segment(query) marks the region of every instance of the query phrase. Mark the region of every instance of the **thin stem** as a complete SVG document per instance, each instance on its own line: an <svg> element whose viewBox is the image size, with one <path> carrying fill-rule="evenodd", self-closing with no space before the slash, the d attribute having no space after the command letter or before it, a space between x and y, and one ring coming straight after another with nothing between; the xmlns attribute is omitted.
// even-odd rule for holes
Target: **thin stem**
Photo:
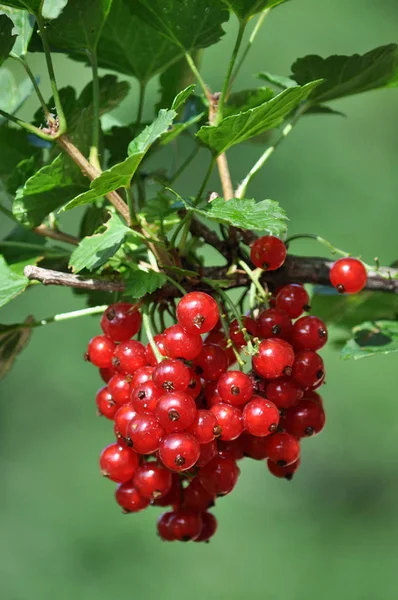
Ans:
<svg viewBox="0 0 398 600"><path fill-rule="evenodd" d="M34 88L36 94L42 107L44 114L48 123L53 122L53 118L48 107L46 103L39 87L37 81L26 60L25 56L21 56L11 53L10 56L17 61L22 65L31 81Z"/></svg>
<svg viewBox="0 0 398 600"><path fill-rule="evenodd" d="M219 100L218 105L218 110L216 120L216 124L220 122L223 117L223 110L224 104L227 98L231 77L242 42L244 33L247 25L247 21L240 21L238 33L234 48L230 59L222 90Z"/></svg>
<svg viewBox="0 0 398 600"><path fill-rule="evenodd" d="M5 215L10 219L14 221L16 220L13 214L9 209L5 207L1 204L0 205L0 212L1 212Z"/></svg>
<svg viewBox="0 0 398 600"><path fill-rule="evenodd" d="M155 342L151 327L150 318L148 310L148 306L145 306L142 312L143 326L149 343L151 347L157 361L159 364L164 358L161 354Z"/></svg>
<svg viewBox="0 0 398 600"><path fill-rule="evenodd" d="M175 172L168 182L170 185L175 182L191 163L195 158L200 150L200 146L196 144L193 151L190 153L186 159L181 165Z"/></svg>
<svg viewBox="0 0 398 600"><path fill-rule="evenodd" d="M263 272L262 269L256 269L255 271L251 270L249 266L242 260L239 260L239 264L246 273L258 292L260 297L266 302L268 299L266 292L259 281Z"/></svg>
<svg viewBox="0 0 398 600"><path fill-rule="evenodd" d="M49 228L42 224L34 229L33 231L37 234L41 236L71 244L75 246L79 245L80 240L74 236L60 231L56 229Z"/></svg>
<svg viewBox="0 0 398 600"><path fill-rule="evenodd" d="M260 30L265 18L269 14L270 8L266 9L260 14L251 34L247 45L240 59L237 64L230 81L230 88L235 80L244 62L253 44L257 35Z"/></svg>
<svg viewBox="0 0 398 600"><path fill-rule="evenodd" d="M35 328L44 326L49 324L82 317L85 316L100 314L104 312L108 307L108 305L102 305L100 306L92 307L88 308L65 313L61 313L47 318L36 321L27 322L15 325L10 327L10 330L15 329Z"/></svg>
<svg viewBox="0 0 398 600"><path fill-rule="evenodd" d="M93 109L92 132L92 139L89 156L89 162L100 172L102 171L99 156L100 120L100 92L98 70L98 65L96 52L87 51L92 71L93 99Z"/></svg>
<svg viewBox="0 0 398 600"><path fill-rule="evenodd" d="M213 155L209 166L204 178L201 186L194 201L195 206L198 204L201 198L210 179L213 170L216 163L216 157L214 156Z"/></svg>
<svg viewBox="0 0 398 600"><path fill-rule="evenodd" d="M143 114L145 102L146 84L147 83L140 83L139 99L136 118L136 121L134 129L134 135L136 135L142 121Z"/></svg>
<svg viewBox="0 0 398 600"><path fill-rule="evenodd" d="M24 121L15 116L8 113L0 108L0 115L8 120L13 122L19 125L19 126L45 140L52 141L55 139L55 136L46 133L42 130Z"/></svg>
<svg viewBox="0 0 398 600"><path fill-rule="evenodd" d="M287 246L291 242L298 239L311 239L316 241L328 248L332 255L337 254L343 257L347 257L351 255L350 254L333 246L330 242L321 237L314 234L298 234L291 236L284 241Z"/></svg>
<svg viewBox="0 0 398 600"><path fill-rule="evenodd" d="M185 288L171 277L167 275L165 275L166 279L177 289L178 289L183 296L185 296L187 292Z"/></svg>
<svg viewBox="0 0 398 600"><path fill-rule="evenodd" d="M188 64L196 78L206 98L210 101L210 94L209 90L202 77L190 53L185 53L185 57L188 63Z"/></svg>
<svg viewBox="0 0 398 600"><path fill-rule="evenodd" d="M222 187L224 200L227 201L234 197L234 190L231 179L226 153L223 153L217 157L217 166Z"/></svg>
<svg viewBox="0 0 398 600"><path fill-rule="evenodd" d="M70 253L69 252L42 246L38 244L29 243L16 241L0 240L0 248L19 248L24 250L28 250L37 251L39 255L45 255L53 257L69 257Z"/></svg>
<svg viewBox="0 0 398 600"><path fill-rule="evenodd" d="M66 132L67 127L66 120L63 110L57 86L55 74L52 61L51 53L46 34L44 22L42 15L39 13L36 17L42 42L46 60L47 68L57 112L57 116L59 121L58 135L61 135Z"/></svg>

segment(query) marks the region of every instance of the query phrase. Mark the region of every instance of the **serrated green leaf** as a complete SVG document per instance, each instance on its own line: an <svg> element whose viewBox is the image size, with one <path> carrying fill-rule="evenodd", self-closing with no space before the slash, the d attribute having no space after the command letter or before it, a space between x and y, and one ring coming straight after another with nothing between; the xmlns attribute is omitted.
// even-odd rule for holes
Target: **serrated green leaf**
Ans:
<svg viewBox="0 0 398 600"><path fill-rule="evenodd" d="M132 233L130 229L119 215L113 214L105 224L105 231L85 238L81 241L79 245L73 252L69 261L69 265L76 274L84 269L93 270L103 265L117 252L127 235Z"/></svg>
<svg viewBox="0 0 398 600"><path fill-rule="evenodd" d="M227 104L225 105L223 113L225 117L238 114L257 107L270 100L275 94L272 89L265 87L248 90L244 90L234 93L229 96Z"/></svg>
<svg viewBox="0 0 398 600"><path fill-rule="evenodd" d="M153 271L146 272L141 270L137 270L128 275L125 281L126 288L124 294L133 299L139 299L148 294L152 293L157 289L163 286L167 280L164 274Z"/></svg>
<svg viewBox="0 0 398 600"><path fill-rule="evenodd" d="M18 85L12 72L4 67L0 69L0 108L8 113L13 114L18 110L31 94L33 90L33 84L29 78L25 78ZM0 124L6 121L6 119L0 115Z"/></svg>
<svg viewBox="0 0 398 600"><path fill-rule="evenodd" d="M165 132L161 137L159 143L163 146L167 145L195 124L202 120L206 113L199 113L186 121L181 123L174 123L169 131Z"/></svg>
<svg viewBox="0 0 398 600"><path fill-rule="evenodd" d="M160 98L156 105L156 110L170 107L179 90L194 82L194 77L185 57L179 59L165 70L162 73L160 77ZM194 61L197 59L197 52L194 52L192 57ZM150 28L153 33L155 31L151 28Z"/></svg>
<svg viewBox="0 0 398 600"><path fill-rule="evenodd" d="M12 271L7 264L2 255L0 255L0 307L4 305L25 290L29 282L29 280L25 277L17 274Z"/></svg>
<svg viewBox="0 0 398 600"><path fill-rule="evenodd" d="M4 62L9 55L12 49L16 39L16 35L12 35L13 26L13 22L8 16L4 14L0 14L0 65Z"/></svg>
<svg viewBox="0 0 398 600"><path fill-rule="evenodd" d="M185 51L190 52L195 49L205 48L218 42L224 32L221 25L229 19L229 12L220 0L212 0L211 4L208 0L139 0L131 7L137 16L160 33L171 42Z"/></svg>
<svg viewBox="0 0 398 600"><path fill-rule="evenodd" d="M169 111L161 110L157 119L149 126L144 129L141 134L130 143L128 149L128 157L121 163L117 164L110 169L104 172L98 177L91 182L90 190L76 197L64 207L65 211L77 206L90 203L102 196L121 187L129 187L132 179L143 158L151 146L171 125L176 114L175 111Z"/></svg>
<svg viewBox="0 0 398 600"><path fill-rule="evenodd" d="M271 8L280 4L287 1L285 0L223 0L229 7L237 16L241 21L246 21L256 14L268 8Z"/></svg>
<svg viewBox="0 0 398 600"><path fill-rule="evenodd" d="M216 198L208 204L205 209L200 209L189 207L193 211L210 220L240 228L261 231L265 231L275 235L280 235L286 231L287 225L287 215L277 202L270 200L266 200L257 202L253 199L238 199L234 198L226 202L223 198Z"/></svg>
<svg viewBox="0 0 398 600"><path fill-rule="evenodd" d="M5 376L12 366L18 354L24 349L28 342L32 333L32 328L28 326L24 327L19 325L0 325L0 380ZM33 321L33 317L29 317L24 321L27 325Z"/></svg>
<svg viewBox="0 0 398 600"><path fill-rule="evenodd" d="M313 55L298 59L292 66L292 76L301 86L310 80L321 78L325 80L320 86L313 90L310 99L314 102L323 102L387 86L393 77L398 65L398 45L390 44L375 49L363 55L342 56L336 55L325 59L319 56Z"/></svg>
<svg viewBox="0 0 398 600"><path fill-rule="evenodd" d="M194 92L195 88L195 84L191 84L188 86L176 95L172 104L171 109L177 112L179 108L185 104L190 95Z"/></svg>
<svg viewBox="0 0 398 600"><path fill-rule="evenodd" d="M266 81L282 89L286 89L291 87L295 87L297 82L293 79L283 76L279 75L275 75L268 72L259 72L257 75L258 78Z"/></svg>
<svg viewBox="0 0 398 600"><path fill-rule="evenodd" d="M21 10L0 5L0 15L3 14L7 15L12 21L14 26L13 33L17 35L17 38L12 48L12 54L21 57L26 55L28 47L33 31L34 19L26 10Z"/></svg>
<svg viewBox="0 0 398 600"><path fill-rule="evenodd" d="M340 111L333 110L333 109L326 105L317 104L311 106L305 111L304 115L330 115L337 116L346 117L345 113L344 113Z"/></svg>
<svg viewBox="0 0 398 600"><path fill-rule="evenodd" d="M94 204L88 206L85 210L84 214L81 220L79 228L79 238L84 238L92 235L102 226L108 215L107 209L103 206L97 206Z"/></svg>
<svg viewBox="0 0 398 600"><path fill-rule="evenodd" d="M288 115L319 85L320 81L314 81L302 87L299 86L287 89L275 96L270 100L257 107L233 116L226 117L216 126L202 126L196 136L217 155L221 154L231 147L266 131L279 126Z"/></svg>
<svg viewBox="0 0 398 600"><path fill-rule="evenodd" d="M346 343L341 352L342 359L358 359L379 354L388 354L394 352L398 352L398 321L377 320L379 321L368 321L358 326L353 329L353 338Z"/></svg>

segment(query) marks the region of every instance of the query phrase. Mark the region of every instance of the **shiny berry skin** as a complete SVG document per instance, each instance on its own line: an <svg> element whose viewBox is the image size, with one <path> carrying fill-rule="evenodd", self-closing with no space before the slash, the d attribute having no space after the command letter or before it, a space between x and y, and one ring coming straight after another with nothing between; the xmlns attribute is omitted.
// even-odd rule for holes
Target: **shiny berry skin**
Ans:
<svg viewBox="0 0 398 600"><path fill-rule="evenodd" d="M270 271L275 270L281 267L285 261L287 252L285 244L278 238L271 235L258 238L251 246L250 255L251 260L256 267Z"/></svg>
<svg viewBox="0 0 398 600"><path fill-rule="evenodd" d="M188 370L190 376L190 380L187 389L185 390L195 401L201 393L202 389L201 377L197 374L193 368L189 367Z"/></svg>
<svg viewBox="0 0 398 600"><path fill-rule="evenodd" d="M310 350L304 350L296 354L296 358L293 366L292 377L297 384L303 389L312 387L318 383L324 376L324 364L322 358L316 353Z"/></svg>
<svg viewBox="0 0 398 600"><path fill-rule="evenodd" d="M202 409L197 411L196 418L194 422L189 429L189 433L190 433L198 440L200 444L208 444L214 440L216 436L218 436L220 432L217 420L213 413L211 411Z"/></svg>
<svg viewBox="0 0 398 600"><path fill-rule="evenodd" d="M160 515L157 521L157 531L160 538L164 541L175 541L175 537L171 530L171 523L174 517L175 513L170 511Z"/></svg>
<svg viewBox="0 0 398 600"><path fill-rule="evenodd" d="M278 409L283 409L291 407L298 403L303 396L303 392L295 382L290 378L281 378L269 382L266 387L266 397L278 407Z"/></svg>
<svg viewBox="0 0 398 600"><path fill-rule="evenodd" d="M240 371L227 371L220 376L217 386L219 394L224 402L237 406L245 404L250 399L253 394L253 386L251 380L247 375Z"/></svg>
<svg viewBox="0 0 398 600"><path fill-rule="evenodd" d="M332 284L337 290L340 293L346 293L351 294L360 292L365 287L367 280L367 272L365 267L362 262L354 258L348 257L337 260L331 267L329 276Z"/></svg>
<svg viewBox="0 0 398 600"><path fill-rule="evenodd" d="M170 359L166 359L155 367L152 377L154 384L164 392L183 391L185 392L191 380L189 370L181 361Z"/></svg>
<svg viewBox="0 0 398 600"><path fill-rule="evenodd" d="M210 334L206 336L205 343L208 344L214 344L221 347L225 351L227 355L228 360L228 364L231 365L236 362L236 358L233 347L229 346L228 348L227 345L228 341L223 331L219 331L213 330Z"/></svg>
<svg viewBox="0 0 398 600"><path fill-rule="evenodd" d="M126 341L133 337L139 331L142 321L141 314L135 305L127 303L116 303L110 305L105 311L101 319L101 327L105 335L114 341L119 342Z"/></svg>
<svg viewBox="0 0 398 600"><path fill-rule="evenodd" d="M166 338L164 334L156 334L154 337L154 341L161 355L167 357L167 351L165 345L165 340ZM155 367L158 363L157 359L149 342L145 348L145 353L146 359L148 364Z"/></svg>
<svg viewBox="0 0 398 600"><path fill-rule="evenodd" d="M158 401L162 395L162 391L155 385L153 381L148 381L134 388L131 393L130 400L133 407L136 412L141 415L147 413L155 413L156 406Z"/></svg>
<svg viewBox="0 0 398 600"><path fill-rule="evenodd" d="M200 444L200 455L195 466L198 467L203 467L207 465L218 453L218 448L217 441L213 440L212 442L205 444Z"/></svg>
<svg viewBox="0 0 398 600"><path fill-rule="evenodd" d="M240 471L234 460L229 457L219 455L199 471L198 478L203 487L210 493L216 496L225 495L232 491L236 484Z"/></svg>
<svg viewBox="0 0 398 600"><path fill-rule="evenodd" d="M204 379L208 381L214 381L218 380L222 373L226 371L228 367L228 361L226 353L220 347L213 344L204 344L201 353L195 358L194 363L196 372Z"/></svg>
<svg viewBox="0 0 398 600"><path fill-rule="evenodd" d="M132 390L138 386L152 379L152 374L154 370L154 366L145 366L138 369L134 374L131 379L131 388Z"/></svg>
<svg viewBox="0 0 398 600"><path fill-rule="evenodd" d="M216 404L223 403L223 401L221 397L218 393L219 392L215 392L213 395L206 400L206 404L209 409L210 409Z"/></svg>
<svg viewBox="0 0 398 600"><path fill-rule="evenodd" d="M162 395L157 402L155 412L157 418L161 426L165 432L181 432L189 428L195 421L197 414L197 410L195 402L189 394L182 392L171 392Z"/></svg>
<svg viewBox="0 0 398 600"><path fill-rule="evenodd" d="M117 503L123 508L123 512L128 513L138 512L146 508L149 504L149 500L141 496L136 489L131 481L117 485L115 496Z"/></svg>
<svg viewBox="0 0 398 600"><path fill-rule="evenodd" d="M104 416L108 419L113 419L119 407L115 402L107 387L108 386L104 386L99 389L96 395L96 402L98 413L99 415Z"/></svg>
<svg viewBox="0 0 398 600"><path fill-rule="evenodd" d="M203 524L201 513L198 512L191 509L184 509L182 508L175 511L174 516L170 522L170 528L174 539L181 541L188 541L195 540L200 534L202 530Z"/></svg>
<svg viewBox="0 0 398 600"><path fill-rule="evenodd" d="M155 499L150 503L156 506L162 506L160 507L172 506L176 508L180 506L182 502L183 491L181 485L181 479L178 473L171 473L172 477L172 483L171 487L169 491L166 495L159 497Z"/></svg>
<svg viewBox="0 0 398 600"><path fill-rule="evenodd" d="M242 412L239 408L226 403L219 403L212 406L210 410L216 418L218 425L221 429L220 436L220 440L230 441L239 437L243 431Z"/></svg>
<svg viewBox="0 0 398 600"><path fill-rule="evenodd" d="M102 379L105 383L108 383L109 381L115 373L115 371L113 367L109 368L101 368L99 369L100 375Z"/></svg>
<svg viewBox="0 0 398 600"><path fill-rule="evenodd" d="M226 456L235 460L236 461L241 460L244 456L243 441L242 439L244 435L243 433L240 437L230 441L224 441L220 439L217 441L218 449L218 454L221 456Z"/></svg>
<svg viewBox="0 0 398 600"><path fill-rule="evenodd" d="M207 400L211 399L214 394L218 393L217 390L218 382L216 381L211 381L209 382L205 382L205 384L203 390L204 396L206 400Z"/></svg>
<svg viewBox="0 0 398 600"><path fill-rule="evenodd" d="M117 443L113 443L103 449L100 456L100 464L101 474L115 482L119 483L123 483L131 480L139 465L139 458L134 450L124 445Z"/></svg>
<svg viewBox="0 0 398 600"><path fill-rule="evenodd" d="M315 351L323 347L326 343L328 339L328 334L326 326L322 320L314 316L305 316L298 319L294 324L292 334L292 344L296 350L305 350L307 349Z"/></svg>
<svg viewBox="0 0 398 600"><path fill-rule="evenodd" d="M200 444L191 434L183 432L185 433L172 433L165 436L160 443L159 452L160 459L165 466L171 470L179 472L189 470L195 465L200 455Z"/></svg>
<svg viewBox="0 0 398 600"><path fill-rule="evenodd" d="M114 418L114 431L117 438L128 439L128 428L129 424L137 415L136 411L135 411L130 403L128 403L118 408L118 410Z"/></svg>
<svg viewBox="0 0 398 600"><path fill-rule="evenodd" d="M174 325L167 328L164 333L165 336L164 341L165 349L168 356L172 358L178 358L188 360L194 360L201 352L203 343L199 334L189 334L179 325Z"/></svg>
<svg viewBox="0 0 398 600"><path fill-rule="evenodd" d="M288 479L286 480L290 481L293 477L294 473L296 472L300 465L300 457L296 461L289 465L285 466L280 466L268 459L267 464L269 470L275 477Z"/></svg>
<svg viewBox="0 0 398 600"><path fill-rule="evenodd" d="M294 350L290 344L284 340L277 338L273 338L262 341L260 344L258 354L253 357L252 362L256 372L264 378L269 379L275 379L284 375L290 377L295 357Z"/></svg>
<svg viewBox="0 0 398 600"><path fill-rule="evenodd" d="M243 347L247 345L244 335L240 327L239 323L236 319L231 322L229 329L229 336L236 346ZM258 336L258 330L256 321L250 317L242 317L241 321L248 334L253 337Z"/></svg>
<svg viewBox="0 0 398 600"><path fill-rule="evenodd" d="M253 436L245 432L240 438L244 453L244 455L252 459L257 460L263 460L267 458L268 454L267 441L268 437L261 437Z"/></svg>
<svg viewBox="0 0 398 600"><path fill-rule="evenodd" d="M131 441L136 452L140 454L151 454L155 452L159 449L160 442L164 435L164 432L155 416L148 413L143 415L138 415L129 423L128 430L128 437Z"/></svg>
<svg viewBox="0 0 398 600"><path fill-rule="evenodd" d="M321 432L325 424L325 413L321 405L307 399L303 399L298 405L287 410L286 411L283 418L283 426L286 431L298 438L314 436Z"/></svg>
<svg viewBox="0 0 398 600"><path fill-rule="evenodd" d="M300 453L300 445L296 438L288 433L284 432L277 432L266 438L267 453L269 460L275 463L279 466L287 466L298 460Z"/></svg>
<svg viewBox="0 0 398 600"><path fill-rule="evenodd" d="M284 312L276 309L270 308L260 313L257 320L258 333L259 337L265 339L277 337L290 341L290 338L292 330L292 322L288 315Z"/></svg>
<svg viewBox="0 0 398 600"><path fill-rule="evenodd" d="M182 508L189 508L196 511L201 512L205 511L209 508L215 504L215 496L207 491L202 485L197 477L196 477L191 480L188 486L184 490L184 496L182 504Z"/></svg>
<svg viewBox="0 0 398 600"><path fill-rule="evenodd" d="M168 470L162 467L158 466L153 462L148 462L145 464L140 466L135 473L133 480L133 484L141 496L150 500L152 500L166 495L170 491L172 484L172 473Z"/></svg>
<svg viewBox="0 0 398 600"><path fill-rule="evenodd" d="M112 396L114 400L119 406L129 402L130 398L131 390L131 376L120 373L116 373L110 380L108 384L108 389Z"/></svg>
<svg viewBox="0 0 398 600"><path fill-rule="evenodd" d="M99 335L91 339L88 345L87 358L92 364L100 368L113 368L112 360L114 351L116 347L115 343L109 338L103 335Z"/></svg>
<svg viewBox="0 0 398 600"><path fill-rule="evenodd" d="M253 436L263 437L275 432L277 429L279 422L279 409L271 402L258 396L254 396L244 407L242 416L244 429Z"/></svg>
<svg viewBox="0 0 398 600"><path fill-rule="evenodd" d="M288 284L280 289L276 297L276 302L275 300L276 307L279 311L283 311L292 319L300 317L303 312L310 310L309 301L309 297L304 287L300 284Z"/></svg>
<svg viewBox="0 0 398 600"><path fill-rule="evenodd" d="M147 362L145 354L145 347L142 343L135 340L129 340L119 344L115 349L113 356L112 363L117 371L129 374L132 374L139 369L147 365Z"/></svg>
<svg viewBox="0 0 398 600"><path fill-rule="evenodd" d="M185 331L194 334L203 334L212 330L217 324L219 320L219 312L217 302L208 294L201 292L191 292L182 298L178 304L176 313L178 322Z"/></svg>
<svg viewBox="0 0 398 600"><path fill-rule="evenodd" d="M199 536L193 542L207 542L213 537L217 530L217 521L213 514L207 512L203 512L201 516L203 523L201 532Z"/></svg>

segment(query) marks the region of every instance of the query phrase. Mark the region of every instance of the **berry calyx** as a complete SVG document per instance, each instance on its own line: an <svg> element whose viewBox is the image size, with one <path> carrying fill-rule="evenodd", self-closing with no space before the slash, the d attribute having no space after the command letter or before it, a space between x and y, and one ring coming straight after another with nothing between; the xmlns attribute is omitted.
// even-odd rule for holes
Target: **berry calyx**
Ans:
<svg viewBox="0 0 398 600"><path fill-rule="evenodd" d="M221 440L230 441L239 437L243 431L242 412L239 408L226 403L220 403L212 406L210 410L216 418L220 433L219 436Z"/></svg>
<svg viewBox="0 0 398 600"><path fill-rule="evenodd" d="M257 319L258 335L262 338L267 339L276 337L290 341L290 338L292 330L292 325L291 320L286 313L276 309L271 308L261 312Z"/></svg>
<svg viewBox="0 0 398 600"><path fill-rule="evenodd" d="M310 310L308 294L305 289L301 284L288 284L280 289L276 297L275 303L276 307L279 311L283 311L292 319L298 318L304 311Z"/></svg>
<svg viewBox="0 0 398 600"><path fill-rule="evenodd" d="M322 320L314 316L305 316L298 319L294 324L292 332L292 344L296 350L311 350L315 351L321 349L326 343L328 339L328 334L326 326Z"/></svg>
<svg viewBox="0 0 398 600"><path fill-rule="evenodd" d="M167 432L181 432L189 428L195 421L197 414L197 410L195 402L190 395L183 392L170 392L161 396L157 402L155 412L157 418L161 427Z"/></svg>
<svg viewBox="0 0 398 600"><path fill-rule="evenodd" d="M177 309L177 320L183 329L189 333L195 334L202 334L211 331L217 324L219 320L219 312L217 302L208 294L201 292L191 292L182 298L178 304Z"/></svg>
<svg viewBox="0 0 398 600"><path fill-rule="evenodd" d="M250 399L253 394L253 386L249 376L240 371L227 371L220 376L217 386L219 395L221 396L223 402L238 406L246 403Z"/></svg>
<svg viewBox="0 0 398 600"><path fill-rule="evenodd" d="M271 338L261 342L259 348L258 353L253 358L253 365L257 373L263 377L269 379L275 379L284 375L290 376L292 372L292 368L295 358L294 351L291 345L284 340L277 338Z"/></svg>
<svg viewBox="0 0 398 600"><path fill-rule="evenodd" d="M170 359L166 359L156 366L153 372L152 378L155 385L159 388L163 390L163 392L186 391L191 380L189 370L181 361Z"/></svg>
<svg viewBox="0 0 398 600"><path fill-rule="evenodd" d="M243 425L245 430L252 435L262 437L269 435L277 431L277 429L279 422L279 412L277 407L270 401L257 396L254 396L246 405L243 410Z"/></svg>
<svg viewBox="0 0 398 600"><path fill-rule="evenodd" d="M331 267L329 276L332 284L339 293L346 293L351 294L360 292L365 287L367 280L367 270L362 262L355 258L348 257L337 260Z"/></svg>
<svg viewBox="0 0 398 600"><path fill-rule="evenodd" d="M191 469L196 463L200 455L200 445L194 436L185 432L183 433L171 433L162 438L159 449L159 457L163 464L170 470L179 472Z"/></svg>
<svg viewBox="0 0 398 600"><path fill-rule="evenodd" d="M275 270L281 267L285 261L287 252L285 244L277 237L271 235L267 236L263 236L257 239L251 246L250 257L254 265L259 268L270 271Z"/></svg>
<svg viewBox="0 0 398 600"><path fill-rule="evenodd" d="M133 407L137 414L154 413L158 402L162 395L162 390L155 385L153 381L150 380L134 388L131 393L130 400Z"/></svg>
<svg viewBox="0 0 398 600"><path fill-rule="evenodd" d="M119 342L126 341L133 337L140 329L142 321L141 315L136 305L125 303L113 303L105 311L101 319L101 327L105 335L114 341Z"/></svg>
<svg viewBox="0 0 398 600"><path fill-rule="evenodd" d="M123 483L131 480L139 465L139 457L133 449L119 443L112 443L103 449L100 455L100 464L101 474L115 482L119 483Z"/></svg>

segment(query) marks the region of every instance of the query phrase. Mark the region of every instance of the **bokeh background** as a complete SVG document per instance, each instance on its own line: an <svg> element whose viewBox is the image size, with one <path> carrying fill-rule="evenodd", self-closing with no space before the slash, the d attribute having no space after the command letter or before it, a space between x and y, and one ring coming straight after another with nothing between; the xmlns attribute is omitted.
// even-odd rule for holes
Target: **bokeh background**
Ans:
<svg viewBox="0 0 398 600"><path fill-rule="evenodd" d="M81 360L88 339L100 329L96 317L36 329L30 344L1 385L0 420L0 468L1 472L0 517L0 596L6 600L47 600L141 598L239 600L244 597L272 600L336 600L389 600L397 595L396 577L398 526L398 451L397 360L395 355L344 363L333 349L324 350L328 381L322 392L327 410L327 426L321 436L303 443L302 467L292 483L272 478L263 463L245 462L236 491L216 506L219 530L211 544L162 544L155 535L156 509L134 516L123 516L113 501L113 484L99 477L97 462L100 449L112 440L111 423L95 417L94 396L100 382L95 370ZM396 227L398 212L396 200L398 139L397 90L371 92L334 103L347 117L305 117L250 187L251 196L279 200L291 219L290 233L315 232L370 262L376 254L384 265L397 259ZM236 90L254 86L253 74L263 70L287 75L294 59L307 54L360 53L397 39L398 6L396 0L336 0L329 2L302 0L279 7L267 21L237 82ZM37 318L83 307L85 302L68 290L38 287L1 309L0 322L11 323L33 313ZM232 17L222 43L204 53L203 76L213 89L218 90L237 26ZM86 68L61 57L54 58L60 84L82 88L90 75ZM254 144L230 151L230 166L236 183L245 173L262 151ZM198 160L196 173L181 179L177 190L188 195L194 192L208 161L205 151ZM114 114L122 123L131 121L136 109L137 89L133 81L131 95ZM50 96L41 55L31 55L31 66ZM295 242L294 252L306 254L323 253L314 243ZM159 83L155 79L150 85L145 117L150 118ZM13 226L1 216L1 232ZM69 230L75 229L74 216L67 216ZM35 105L32 99L23 110L29 114Z"/></svg>

